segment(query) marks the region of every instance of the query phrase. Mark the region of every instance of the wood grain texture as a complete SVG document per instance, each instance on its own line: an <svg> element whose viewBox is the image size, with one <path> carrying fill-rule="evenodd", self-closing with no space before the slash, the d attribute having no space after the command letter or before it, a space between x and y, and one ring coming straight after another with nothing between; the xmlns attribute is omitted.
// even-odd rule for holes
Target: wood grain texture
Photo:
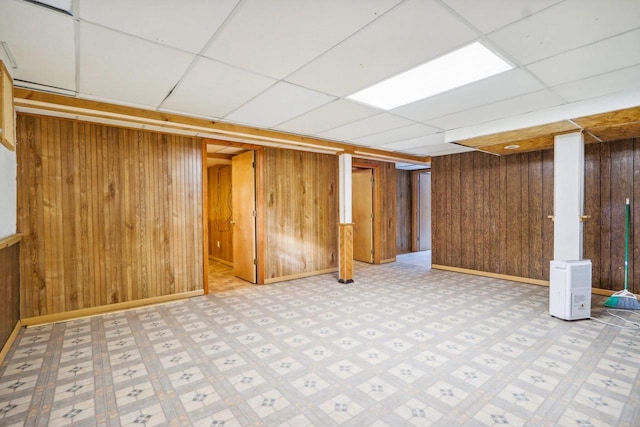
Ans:
<svg viewBox="0 0 640 427"><path fill-rule="evenodd" d="M0 295L2 299L0 306L0 349L4 346L20 319L20 269L19 264L20 244L14 244L0 250Z"/></svg>
<svg viewBox="0 0 640 427"><path fill-rule="evenodd" d="M8 150L15 151L15 139L14 103L13 92L14 90L12 78L2 60L0 63L0 144L4 145Z"/></svg>
<svg viewBox="0 0 640 427"><path fill-rule="evenodd" d="M640 226L640 139L636 138L603 143L585 147L585 214L592 216L584 222L584 257L593 260L593 282L596 287L615 291L623 288L624 280L625 201L629 197L631 205L631 216L629 246L629 288L634 294L640 292L640 251L638 239L633 238Z"/></svg>
<svg viewBox="0 0 640 427"><path fill-rule="evenodd" d="M412 180L413 172L405 170L396 170L396 253L407 253L412 251L412 242L413 238L412 229L412 195L413 191Z"/></svg>
<svg viewBox="0 0 640 427"><path fill-rule="evenodd" d="M432 162L433 236L433 263L441 265L535 279L545 279L541 266L550 261L543 259L542 241L553 241L553 230L542 232L543 213L542 198L530 196L541 194L545 182L542 176L542 155L538 153L524 153L501 158L478 152L435 157ZM551 195L553 194L553 182L551 178Z"/></svg>
<svg viewBox="0 0 640 427"><path fill-rule="evenodd" d="M201 145L198 139L100 125L82 122L20 114L18 118L18 226L25 236L21 253L22 307L24 317L40 316L203 289L202 160Z"/></svg>
<svg viewBox="0 0 640 427"><path fill-rule="evenodd" d="M215 165L207 169L208 179L208 218L209 240L209 256L219 261L232 265L233 263L233 229L231 222L233 213L231 199L231 165Z"/></svg>
<svg viewBox="0 0 640 427"><path fill-rule="evenodd" d="M354 228L353 224L339 224L339 280L345 282L353 280L353 236Z"/></svg>
<svg viewBox="0 0 640 427"><path fill-rule="evenodd" d="M273 148L264 148L264 224L265 282L280 278L338 268L338 160L336 156L330 155Z"/></svg>
<svg viewBox="0 0 640 427"><path fill-rule="evenodd" d="M394 260L396 257L396 171L394 163L384 162L366 159L354 158L354 164L363 165L367 164L376 166L377 174L374 176L378 183L376 187L376 192L378 212L374 222L374 238L378 240L374 246L380 249L376 252L374 262L378 263L384 260Z"/></svg>

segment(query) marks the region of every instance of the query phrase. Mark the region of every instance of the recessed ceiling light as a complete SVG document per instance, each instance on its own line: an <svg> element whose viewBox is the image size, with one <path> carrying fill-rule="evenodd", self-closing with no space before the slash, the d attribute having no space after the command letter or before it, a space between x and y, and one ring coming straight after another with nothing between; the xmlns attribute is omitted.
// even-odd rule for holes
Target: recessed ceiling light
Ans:
<svg viewBox="0 0 640 427"><path fill-rule="evenodd" d="M502 147L506 150L514 150L520 148L520 145L514 144L513 145L509 145Z"/></svg>
<svg viewBox="0 0 640 427"><path fill-rule="evenodd" d="M470 83L490 77L513 68L511 65L479 42L469 45L388 79L348 96L347 98L387 110L391 109L447 91Z"/></svg>

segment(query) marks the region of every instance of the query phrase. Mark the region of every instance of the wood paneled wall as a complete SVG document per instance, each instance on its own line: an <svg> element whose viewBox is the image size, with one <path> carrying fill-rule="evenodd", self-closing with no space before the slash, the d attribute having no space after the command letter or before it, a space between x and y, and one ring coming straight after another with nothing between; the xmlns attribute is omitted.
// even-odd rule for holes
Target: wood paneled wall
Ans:
<svg viewBox="0 0 640 427"><path fill-rule="evenodd" d="M585 147L585 214L592 216L584 222L584 257L591 260L593 265L593 286L611 290L619 290L623 288L624 280L625 206L625 200L629 197L631 205L631 215L629 249L629 289L636 294L640 293L640 239L634 239L634 230L640 230L640 138L596 144L590 144Z"/></svg>
<svg viewBox="0 0 640 427"><path fill-rule="evenodd" d="M270 280L308 274L338 267L338 226L339 222L338 207L338 161L337 156L272 148L264 148L264 196L265 280Z"/></svg>
<svg viewBox="0 0 640 427"><path fill-rule="evenodd" d="M412 180L413 172L405 170L396 170L397 181L396 194L396 253L406 253L411 251L412 245Z"/></svg>
<svg viewBox="0 0 640 427"><path fill-rule="evenodd" d="M202 289L203 283L202 157L201 144L198 139L47 117L18 115L18 226L24 237L21 255L21 308L23 317L38 316Z"/></svg>
<svg viewBox="0 0 640 427"><path fill-rule="evenodd" d="M547 216L553 214L553 150L498 157L478 152L474 152L434 157L432 161L432 221L433 263L443 265L536 279L548 279L549 261L553 256L553 223Z"/></svg>
<svg viewBox="0 0 640 427"><path fill-rule="evenodd" d="M376 165L379 171L379 191L377 195L380 205L380 230L374 230L374 238L380 238L380 256L379 258L382 262L395 260L396 254L396 202L397 175L394 163L376 161L365 159L358 159L354 158L352 162L360 164L369 164ZM375 236L375 232L379 232L379 237Z"/></svg>
<svg viewBox="0 0 640 427"><path fill-rule="evenodd" d="M232 216L231 179L231 165L215 165L207 169L208 177L208 208L209 256L220 261L233 264L233 228L231 224Z"/></svg>
<svg viewBox="0 0 640 427"><path fill-rule="evenodd" d="M20 318L20 291L19 244L14 244L6 248L0 250L0 295L2 299L0 306L0 349L4 346L18 322Z"/></svg>

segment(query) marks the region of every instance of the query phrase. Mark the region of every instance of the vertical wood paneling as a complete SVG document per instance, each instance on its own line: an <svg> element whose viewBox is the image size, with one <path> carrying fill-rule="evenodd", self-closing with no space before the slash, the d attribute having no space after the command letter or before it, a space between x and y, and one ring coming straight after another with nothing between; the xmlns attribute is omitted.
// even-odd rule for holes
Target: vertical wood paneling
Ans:
<svg viewBox="0 0 640 427"><path fill-rule="evenodd" d="M543 189L542 151L529 153L528 182L528 194L526 195L528 216L528 221L524 223L529 225L527 230L528 234L528 246L532 253L543 253L543 234L542 229L545 221L549 221L546 217L542 201L543 197L542 191ZM527 277L543 277L543 259L540 257L527 257L529 266L528 272L523 274ZM526 256L526 252L523 252L523 256Z"/></svg>
<svg viewBox="0 0 640 427"><path fill-rule="evenodd" d="M375 258L382 261L395 259L396 254L396 173L395 164L387 162L382 162L366 159L354 159L354 163L376 165L378 170L378 191L376 195L380 207L379 220L374 222L379 225L379 230L374 231L374 239L379 240L380 254L376 254Z"/></svg>
<svg viewBox="0 0 640 427"><path fill-rule="evenodd" d="M405 170L396 170L397 179L396 194L396 253L406 253L411 251L412 241L413 237L412 232L412 193L413 189L412 184L412 172Z"/></svg>
<svg viewBox="0 0 640 427"><path fill-rule="evenodd" d="M600 178L600 167L601 161L600 156L601 144L590 144L585 146L585 169L584 214L592 216L583 223L583 257L592 261L592 280L594 284L600 284L602 263L601 254L601 240L600 227L601 221Z"/></svg>
<svg viewBox="0 0 640 427"><path fill-rule="evenodd" d="M464 268L472 268L476 265L475 254L475 213L472 207L475 206L474 195L474 189L472 185L468 185L465 180L460 190L461 196L460 207L460 228L463 233L471 233L472 238L466 245L461 245L460 256L460 265ZM460 165L461 170L470 175L474 181L476 177L474 171L473 164L474 156L461 156Z"/></svg>
<svg viewBox="0 0 640 427"><path fill-rule="evenodd" d="M553 178L545 182L542 177L543 163L541 154L530 153L499 157L476 152L436 157L432 161L433 196L434 200L433 223L438 232L433 241L433 255L434 263L496 273L543 279L543 272L541 266L549 261L544 259L542 248L543 241L553 241L552 229L542 232L542 198L538 195L543 193L544 185L552 185L548 194L553 195ZM448 234L441 230L452 230ZM452 213L448 215L449 205Z"/></svg>
<svg viewBox="0 0 640 427"><path fill-rule="evenodd" d="M474 240L474 255L475 265L480 266L485 266L485 260L484 251L486 234L478 231L479 230L485 230L485 222L487 219L484 213L485 193L483 192L473 191L473 212L478 214L473 214ZM481 153L474 153L473 158L473 172L474 180L484 186L486 175L486 169L483 161L484 157Z"/></svg>
<svg viewBox="0 0 640 427"><path fill-rule="evenodd" d="M208 180L209 184L208 193L209 204L208 211L209 235L209 256L221 261L228 263L233 263L233 229L231 223L232 217L231 194L231 165L216 165L208 168Z"/></svg>
<svg viewBox="0 0 640 427"><path fill-rule="evenodd" d="M20 244L17 243L0 250L0 283L0 295L2 299L0 307L0 348L2 348L11 334L20 318L20 275L19 260Z"/></svg>
<svg viewBox="0 0 640 427"><path fill-rule="evenodd" d="M19 115L18 120L19 221L19 228L25 234L21 256L23 316L30 317L184 292L202 288L202 207L201 148L197 139L124 129L60 119Z"/></svg>
<svg viewBox="0 0 640 427"><path fill-rule="evenodd" d="M264 264L266 280L271 280L316 272L338 267L338 161L336 156L271 148L264 148L264 211L265 257Z"/></svg>
<svg viewBox="0 0 640 427"><path fill-rule="evenodd" d="M542 276L546 281L549 278L550 260L552 260L554 254L553 244L554 222L547 217L554 214L554 154L553 150L544 150L542 153L542 169L543 173L542 182L542 201L541 199L543 213L542 242L542 246L543 250L541 254L543 267Z"/></svg>

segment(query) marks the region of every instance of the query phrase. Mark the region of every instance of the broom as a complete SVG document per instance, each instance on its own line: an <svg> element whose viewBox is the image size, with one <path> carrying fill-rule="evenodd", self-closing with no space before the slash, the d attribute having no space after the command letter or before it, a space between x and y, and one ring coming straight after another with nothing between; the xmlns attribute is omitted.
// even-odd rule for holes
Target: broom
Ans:
<svg viewBox="0 0 640 427"><path fill-rule="evenodd" d="M625 309L640 309L640 304L636 296L632 293L628 291L628 268L629 246L629 232L630 210L630 203L628 198L626 199L625 226L625 247L624 270L624 289L613 294L605 301L604 306Z"/></svg>

